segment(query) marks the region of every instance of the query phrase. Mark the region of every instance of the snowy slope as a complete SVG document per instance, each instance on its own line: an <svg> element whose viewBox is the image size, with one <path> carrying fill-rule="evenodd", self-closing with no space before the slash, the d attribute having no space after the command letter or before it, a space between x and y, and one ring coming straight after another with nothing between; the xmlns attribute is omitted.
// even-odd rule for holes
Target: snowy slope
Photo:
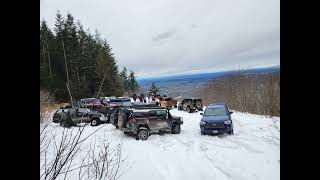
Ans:
<svg viewBox="0 0 320 180"><path fill-rule="evenodd" d="M151 135L147 141L137 141L133 138L125 135L110 124L102 125L95 127L87 126L85 130L85 134L89 134L100 128L95 134L86 141L87 145L91 144L100 139L107 139L111 144L115 144L122 140L123 146L123 154L126 158L127 172L119 179L123 180L140 179L151 179L160 180L173 179L190 180L197 179L210 180L214 179L221 180L233 179L238 180L275 180L280 179L280 117L274 117L270 118L262 116L239 112L235 112L231 115L234 122L234 136L222 135L216 136L200 135L199 124L201 117L199 112L190 114L186 112L174 109L170 111L174 115L183 117L184 123L181 128L181 133L177 134ZM53 123L49 126L56 131L62 131L63 128ZM86 148L84 144L82 152L85 156ZM77 179L77 176L75 176L68 179Z"/></svg>

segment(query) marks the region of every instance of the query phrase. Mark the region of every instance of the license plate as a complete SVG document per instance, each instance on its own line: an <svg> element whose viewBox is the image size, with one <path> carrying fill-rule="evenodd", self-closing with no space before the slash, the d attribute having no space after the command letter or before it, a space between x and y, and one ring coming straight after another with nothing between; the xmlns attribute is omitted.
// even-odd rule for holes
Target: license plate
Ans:
<svg viewBox="0 0 320 180"><path fill-rule="evenodd" d="M218 133L218 130L212 130L212 133Z"/></svg>

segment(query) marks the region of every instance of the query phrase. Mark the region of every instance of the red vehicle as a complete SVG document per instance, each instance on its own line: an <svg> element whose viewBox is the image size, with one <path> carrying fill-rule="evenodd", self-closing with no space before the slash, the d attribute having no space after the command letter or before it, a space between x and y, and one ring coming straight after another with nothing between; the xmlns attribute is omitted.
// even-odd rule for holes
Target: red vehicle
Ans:
<svg viewBox="0 0 320 180"><path fill-rule="evenodd" d="M176 109L177 105L177 100L174 99L170 97L166 97L162 98L162 99L160 103L160 107L161 107L168 109L172 109L170 108L175 107Z"/></svg>

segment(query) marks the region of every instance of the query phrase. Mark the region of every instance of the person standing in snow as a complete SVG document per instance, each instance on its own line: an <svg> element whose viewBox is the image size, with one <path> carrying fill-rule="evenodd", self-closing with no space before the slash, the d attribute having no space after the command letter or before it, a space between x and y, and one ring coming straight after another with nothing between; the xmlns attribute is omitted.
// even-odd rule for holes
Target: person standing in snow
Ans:
<svg viewBox="0 0 320 180"><path fill-rule="evenodd" d="M141 96L141 102L146 103L146 98L143 93L142 95L141 93L140 98Z"/></svg>
<svg viewBox="0 0 320 180"><path fill-rule="evenodd" d="M143 99L141 95L137 98L139 98L140 102L143 102Z"/></svg>
<svg viewBox="0 0 320 180"><path fill-rule="evenodd" d="M160 105L160 101L159 98L155 98L156 105L159 106Z"/></svg>
<svg viewBox="0 0 320 180"><path fill-rule="evenodd" d="M133 97L134 102L136 102L137 96L138 95L134 94Z"/></svg>

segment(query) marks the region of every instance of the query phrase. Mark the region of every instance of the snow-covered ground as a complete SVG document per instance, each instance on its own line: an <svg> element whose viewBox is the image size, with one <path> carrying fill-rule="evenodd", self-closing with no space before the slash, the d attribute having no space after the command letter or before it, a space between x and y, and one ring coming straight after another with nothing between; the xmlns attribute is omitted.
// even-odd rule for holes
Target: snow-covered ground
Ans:
<svg viewBox="0 0 320 180"><path fill-rule="evenodd" d="M100 128L97 132L82 144L83 156L86 152L86 146L97 140L105 139L114 145L122 141L123 147L123 156L125 157L126 169L126 173L119 178L122 180L142 179L169 180L175 179L188 180L200 179L205 180L271 180L275 180L280 179L280 117L268 117L245 113L235 112L231 115L234 123L234 135L220 135L216 136L200 135L199 124L201 117L200 112L190 114L184 111L180 111L174 109L170 112L174 115L183 117L184 123L181 127L181 134L175 134L151 135L146 141L136 140L132 137L127 136L110 124L106 124L95 127L85 126L84 136L89 134ZM64 129L57 124L51 123L49 128L60 132ZM70 179L78 179L76 176L67 178Z"/></svg>

